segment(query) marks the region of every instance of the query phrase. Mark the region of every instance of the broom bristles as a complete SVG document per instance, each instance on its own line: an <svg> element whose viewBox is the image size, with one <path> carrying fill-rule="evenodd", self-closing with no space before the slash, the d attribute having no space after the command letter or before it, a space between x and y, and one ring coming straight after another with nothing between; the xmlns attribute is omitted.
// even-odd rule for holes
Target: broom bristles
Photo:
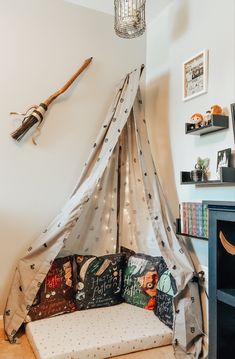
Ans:
<svg viewBox="0 0 235 359"><path fill-rule="evenodd" d="M13 132L12 131L11 136L14 140L19 141L23 138L28 131L36 124L39 122L37 118L32 114L26 119L22 122L22 125Z"/></svg>

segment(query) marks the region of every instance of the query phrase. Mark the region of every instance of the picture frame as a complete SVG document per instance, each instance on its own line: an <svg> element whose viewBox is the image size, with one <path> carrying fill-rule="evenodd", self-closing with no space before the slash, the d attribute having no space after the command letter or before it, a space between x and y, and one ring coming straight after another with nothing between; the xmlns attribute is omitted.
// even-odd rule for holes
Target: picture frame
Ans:
<svg viewBox="0 0 235 359"><path fill-rule="evenodd" d="M186 101L203 94L207 92L208 83L208 50L203 50L183 63L183 101Z"/></svg>
<svg viewBox="0 0 235 359"><path fill-rule="evenodd" d="M223 167L230 167L231 163L231 148L229 148L222 150L218 151L217 156L217 160L216 175L219 180L220 178L221 173L220 168Z"/></svg>
<svg viewBox="0 0 235 359"><path fill-rule="evenodd" d="M230 105L231 107L231 112L232 122L233 132L234 144L235 142L235 103L234 103Z"/></svg>

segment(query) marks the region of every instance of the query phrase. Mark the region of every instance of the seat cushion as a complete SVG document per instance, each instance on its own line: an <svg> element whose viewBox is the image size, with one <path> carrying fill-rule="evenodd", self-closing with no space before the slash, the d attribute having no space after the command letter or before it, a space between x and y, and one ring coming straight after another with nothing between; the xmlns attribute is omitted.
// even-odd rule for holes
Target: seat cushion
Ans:
<svg viewBox="0 0 235 359"><path fill-rule="evenodd" d="M98 308L80 311L29 323L26 326L26 334L32 346L37 359L83 359L92 358L101 359L133 352L171 344L172 338L172 331L166 326L154 315L153 311L147 311L141 308L124 303L115 306Z"/></svg>

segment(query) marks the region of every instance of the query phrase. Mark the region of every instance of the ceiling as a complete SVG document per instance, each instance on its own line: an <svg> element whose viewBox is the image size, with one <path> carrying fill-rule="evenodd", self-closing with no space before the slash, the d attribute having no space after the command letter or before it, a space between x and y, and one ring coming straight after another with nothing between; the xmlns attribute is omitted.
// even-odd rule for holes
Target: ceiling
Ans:
<svg viewBox="0 0 235 359"><path fill-rule="evenodd" d="M115 13L114 12L114 1L112 0L64 0L68 2L69 2L85 7L89 8L106 13L111 14ZM173 0L146 0L146 4L147 22L150 22L159 15L159 13Z"/></svg>

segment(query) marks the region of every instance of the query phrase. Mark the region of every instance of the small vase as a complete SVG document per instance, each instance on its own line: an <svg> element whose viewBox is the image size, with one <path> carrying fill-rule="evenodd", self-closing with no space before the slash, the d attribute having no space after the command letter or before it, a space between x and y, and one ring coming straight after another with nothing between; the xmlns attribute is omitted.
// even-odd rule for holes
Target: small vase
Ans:
<svg viewBox="0 0 235 359"><path fill-rule="evenodd" d="M191 173L191 180L194 182L200 182L204 180L203 177L203 175L204 171L199 169L194 169L196 170L192 170Z"/></svg>
<svg viewBox="0 0 235 359"><path fill-rule="evenodd" d="M202 181L205 182L209 181L208 180L208 173L205 171L203 171L202 177Z"/></svg>

